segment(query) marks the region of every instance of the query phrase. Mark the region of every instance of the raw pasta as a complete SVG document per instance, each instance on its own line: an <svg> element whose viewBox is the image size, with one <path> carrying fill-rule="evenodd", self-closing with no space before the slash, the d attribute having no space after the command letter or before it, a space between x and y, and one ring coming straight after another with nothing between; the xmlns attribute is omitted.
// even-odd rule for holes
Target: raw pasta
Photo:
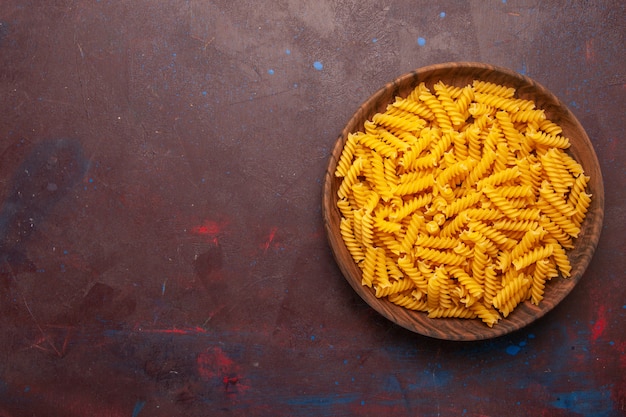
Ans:
<svg viewBox="0 0 626 417"><path fill-rule="evenodd" d="M569 277L572 269L566 252L578 236L592 197L586 190L589 179L580 164L566 152L570 145L561 128L531 101L516 98L514 88L477 80L464 87L449 86L441 82L435 84L432 91L422 82L406 98L398 97L383 113L378 113L365 123L362 131L348 135L334 175L340 180L337 205L341 214L341 235L349 252L362 271L362 285L370 287L376 296L408 309L427 313L430 318L478 318L491 327L527 300L539 305L549 280L558 276Z"/></svg>

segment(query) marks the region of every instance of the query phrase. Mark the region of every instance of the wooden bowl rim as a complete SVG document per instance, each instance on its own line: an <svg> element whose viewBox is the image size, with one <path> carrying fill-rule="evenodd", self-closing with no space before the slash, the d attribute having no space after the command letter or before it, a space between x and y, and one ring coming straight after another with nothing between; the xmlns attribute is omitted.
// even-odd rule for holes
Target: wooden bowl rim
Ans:
<svg viewBox="0 0 626 417"><path fill-rule="evenodd" d="M597 247L601 232L604 214L604 189L600 165L591 141L583 127L568 107L549 90L531 78L507 68L479 62L465 61L443 63L426 66L401 75L376 91L356 110L336 140L332 153L329 159L322 189L322 211L327 239L334 257L344 277L350 285L369 306L392 322L413 332L433 338L456 341L470 341L490 339L514 332L542 317L562 302L578 283L584 274ZM332 229L329 219L333 211L337 214L336 197L332 191L335 169L339 155L344 146L348 134L362 129L362 123L370 118L377 112L382 111L391 101L380 100L387 95L392 99L397 96L402 89L412 89L431 74L441 71L480 71L474 78L484 79L493 74L505 76L508 80L498 82L516 88L516 94L521 95L519 89L525 90L525 95L541 94L545 101L564 114L559 118L569 121L572 126L568 131L576 131L579 140L576 144L587 152L595 172L589 186L593 183L594 223L588 217L584 223L590 233L586 248L573 267L572 276L568 278L558 277L554 279L566 281L554 301L536 306L526 301L508 316L490 328L478 320L447 318L429 319L424 312L411 311L395 305L384 299L375 298L372 290L361 285L360 280L350 279L351 269L340 260L339 253L345 255L349 253L337 231ZM520 322L510 326L511 318L517 316L522 318ZM473 325L474 332L462 332L457 330ZM426 320L433 320L428 326L421 325ZM477 323L485 328L481 329L470 323ZM549 294L551 282L546 289ZM353 268L359 269L353 261Z"/></svg>

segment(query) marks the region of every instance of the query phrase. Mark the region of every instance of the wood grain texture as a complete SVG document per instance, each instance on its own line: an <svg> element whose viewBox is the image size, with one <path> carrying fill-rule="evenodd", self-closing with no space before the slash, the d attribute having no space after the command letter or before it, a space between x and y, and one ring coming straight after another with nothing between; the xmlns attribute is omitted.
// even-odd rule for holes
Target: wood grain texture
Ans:
<svg viewBox="0 0 626 417"><path fill-rule="evenodd" d="M601 170L593 145L579 121L563 103L546 88L529 78L511 70L480 63L458 62L428 66L406 74L387 84L374 94L359 107L340 134L332 152L325 175L322 200L323 215L327 237L335 258L344 276L352 287L372 308L391 321L416 333L440 339L464 341L488 339L504 335L519 329L545 315L567 296L580 280L593 256L601 234L604 212L604 190ZM586 219L582 225L579 238L575 240L575 248L568 252L572 268L571 277L567 279L560 277L551 280L546 287L545 296L539 306L526 302L517 307L515 311L491 329L479 320L451 319L429 319L425 313L411 311L395 305L385 299L376 298L373 290L361 285L361 271L353 260L343 242L339 229L341 215L336 205L340 180L334 176L337 163L349 133L362 130L364 122L378 112L383 112L396 96L405 97L422 81L430 88L438 81L461 87L471 83L475 79L501 84L515 88L517 97L534 101L538 109L545 109L546 117L562 127L564 136L569 138L571 145L569 152L583 167L587 175L591 177L588 187L593 196Z"/></svg>

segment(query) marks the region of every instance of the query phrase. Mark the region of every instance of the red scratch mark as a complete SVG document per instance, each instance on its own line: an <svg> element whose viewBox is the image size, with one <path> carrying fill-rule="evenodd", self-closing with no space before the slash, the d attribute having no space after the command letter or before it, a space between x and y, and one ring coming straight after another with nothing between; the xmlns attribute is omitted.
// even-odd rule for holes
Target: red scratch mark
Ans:
<svg viewBox="0 0 626 417"><path fill-rule="evenodd" d="M68 326L62 344L61 349L59 350L49 334L45 332L42 327L36 319L25 298L22 300L28 312L40 333L40 336L29 348L35 348L47 353L50 353L60 358L64 357L66 353L68 344L71 336L71 328Z"/></svg>
<svg viewBox="0 0 626 417"><path fill-rule="evenodd" d="M267 251L270 245L273 241L276 235L277 229L277 227L272 227L269 234L268 238L265 243L264 245L264 249Z"/></svg>
<svg viewBox="0 0 626 417"><path fill-rule="evenodd" d="M274 243L278 229L276 226L272 227L269 233L267 240L262 244L262 248L263 248L265 252L271 247L275 247L276 248L281 246L279 243L275 242Z"/></svg>
<svg viewBox="0 0 626 417"><path fill-rule="evenodd" d="M602 305L598 311L598 316L591 330L591 340L596 341L603 333L606 328L607 324L606 313L606 307Z"/></svg>
<svg viewBox="0 0 626 417"><path fill-rule="evenodd" d="M222 234L227 226L227 222L220 223L212 220L205 220L202 224L195 226L191 228L191 233L197 235L205 237L210 241L217 245L219 235Z"/></svg>
<svg viewBox="0 0 626 417"><path fill-rule="evenodd" d="M595 56L594 43L593 39L588 39L585 43L585 56L587 61L589 62L595 60Z"/></svg>

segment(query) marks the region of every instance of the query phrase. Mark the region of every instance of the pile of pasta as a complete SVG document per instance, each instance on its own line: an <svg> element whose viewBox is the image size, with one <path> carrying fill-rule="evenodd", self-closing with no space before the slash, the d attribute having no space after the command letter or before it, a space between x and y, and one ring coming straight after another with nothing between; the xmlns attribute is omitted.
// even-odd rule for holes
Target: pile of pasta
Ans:
<svg viewBox="0 0 626 417"><path fill-rule="evenodd" d="M586 190L589 179L580 164L567 153L570 143L558 125L547 119L544 111L537 108L533 101L516 98L514 88L477 80L464 87L450 86L440 81L430 89L422 82L405 98L399 97L382 113L378 113L364 123L363 130L348 135L334 174L340 178L337 205L341 215L340 231L345 245L362 272L362 285L370 287L376 296L408 309L427 312L428 317L478 318L491 327L528 299L538 306L543 298L546 282L557 276L570 277L572 268L567 253L579 234L591 200Z"/></svg>

